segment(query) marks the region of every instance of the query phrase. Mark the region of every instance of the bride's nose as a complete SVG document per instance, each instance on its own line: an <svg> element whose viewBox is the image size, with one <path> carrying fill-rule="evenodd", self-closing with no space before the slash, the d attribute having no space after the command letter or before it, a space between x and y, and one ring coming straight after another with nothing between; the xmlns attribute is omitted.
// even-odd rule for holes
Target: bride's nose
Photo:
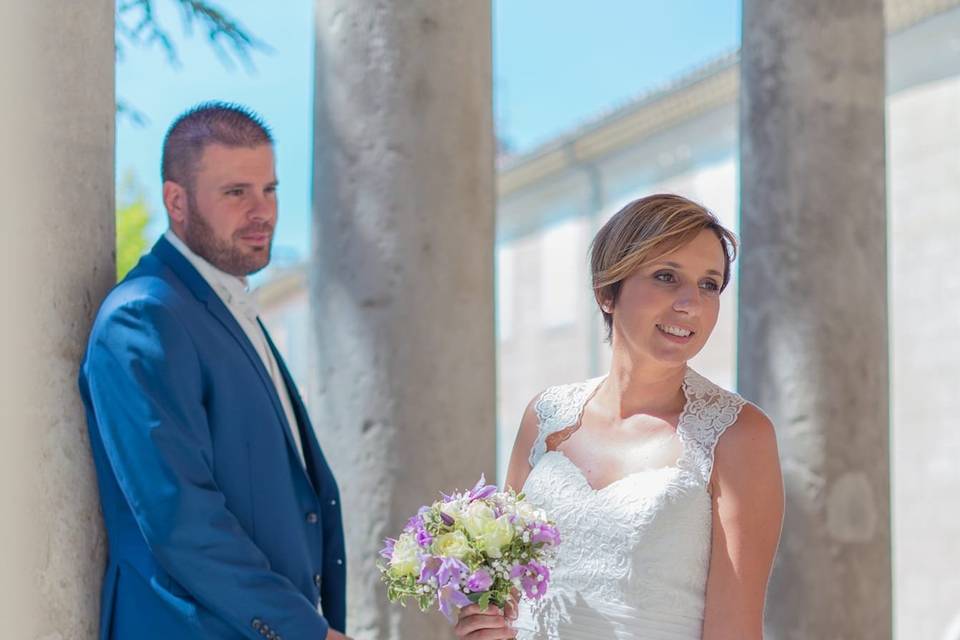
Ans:
<svg viewBox="0 0 960 640"><path fill-rule="evenodd" d="M677 294L673 302L673 310L691 316L695 316L699 315L701 308L700 292L698 287L694 285L686 285L677 290Z"/></svg>

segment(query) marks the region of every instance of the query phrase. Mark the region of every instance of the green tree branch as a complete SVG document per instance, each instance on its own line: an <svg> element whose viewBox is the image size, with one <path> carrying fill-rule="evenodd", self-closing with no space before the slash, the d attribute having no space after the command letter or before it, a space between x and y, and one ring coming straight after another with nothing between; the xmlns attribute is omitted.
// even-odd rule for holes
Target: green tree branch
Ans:
<svg viewBox="0 0 960 640"><path fill-rule="evenodd" d="M192 36L196 30L204 30L206 38L223 65L230 70L241 64L249 74L255 71L253 52L269 53L273 50L264 42L258 39L236 19L206 0L167 0L178 6L183 20L183 31L188 36ZM159 46L165 54L170 65L178 69L182 64L174 40L169 30L159 22L155 9L155 0L118 0L115 13L115 43L118 62L123 62L127 47L146 47ZM147 122L147 117L127 101L118 98L117 107L118 116L129 118L133 124L142 125Z"/></svg>

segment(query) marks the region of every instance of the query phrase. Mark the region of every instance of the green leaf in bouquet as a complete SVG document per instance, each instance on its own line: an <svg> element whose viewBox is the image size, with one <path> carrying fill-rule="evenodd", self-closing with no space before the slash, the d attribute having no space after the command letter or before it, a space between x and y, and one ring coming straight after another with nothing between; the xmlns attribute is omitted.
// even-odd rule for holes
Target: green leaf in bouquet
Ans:
<svg viewBox="0 0 960 640"><path fill-rule="evenodd" d="M492 604L502 609L504 608L509 598L509 592L505 595L501 593L502 589L491 589L484 592L476 592L467 594L467 598L472 602L476 604L484 611Z"/></svg>

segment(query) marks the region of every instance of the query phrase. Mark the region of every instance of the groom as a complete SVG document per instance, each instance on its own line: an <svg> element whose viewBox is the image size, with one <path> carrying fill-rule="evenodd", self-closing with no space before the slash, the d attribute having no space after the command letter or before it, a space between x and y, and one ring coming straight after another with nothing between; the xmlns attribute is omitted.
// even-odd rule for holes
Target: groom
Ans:
<svg viewBox="0 0 960 640"><path fill-rule="evenodd" d="M268 265L277 212L277 185L272 134L257 116L240 106L207 102L175 120L165 137L162 160L163 200L171 228L104 301L94 325L78 381L86 410L110 552L102 591L101 640L235 639L342 640L345 627L345 553L338 490L293 381L259 317L245 277Z"/></svg>

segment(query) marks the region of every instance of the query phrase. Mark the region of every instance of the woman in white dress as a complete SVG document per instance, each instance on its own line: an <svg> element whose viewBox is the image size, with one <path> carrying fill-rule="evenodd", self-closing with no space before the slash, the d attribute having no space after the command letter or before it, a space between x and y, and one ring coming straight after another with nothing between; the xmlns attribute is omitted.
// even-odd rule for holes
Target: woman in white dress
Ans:
<svg viewBox="0 0 960 640"><path fill-rule="evenodd" d="M721 294L727 285L736 248L735 237L701 206L677 195L653 195L628 204L605 224L593 241L591 263L595 295L606 323L613 356L608 376L547 389L532 400L522 419L507 475L507 485L520 488L555 521L563 538L547 596L535 601L523 601L515 621L494 609L481 613L475 606L464 609L455 631L460 638L478 640L761 640L765 592L780 533L783 513L783 489L773 425L758 408L697 374L687 364L704 346L717 321Z"/></svg>

